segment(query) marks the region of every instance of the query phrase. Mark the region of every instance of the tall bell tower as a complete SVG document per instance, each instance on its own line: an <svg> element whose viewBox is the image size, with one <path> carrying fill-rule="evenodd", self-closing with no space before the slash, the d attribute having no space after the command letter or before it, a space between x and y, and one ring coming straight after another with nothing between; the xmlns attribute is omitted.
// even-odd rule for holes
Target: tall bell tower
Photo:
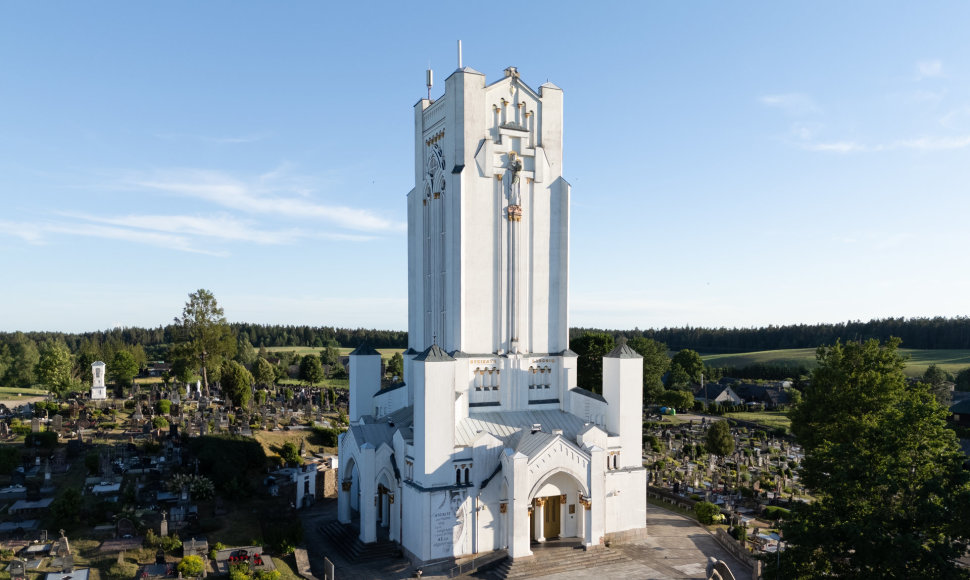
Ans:
<svg viewBox="0 0 970 580"><path fill-rule="evenodd" d="M513 353L555 353L567 349L568 322L566 316L568 267L569 185L562 179L562 90L548 82L535 91L522 81L515 67L506 68L503 79L486 86L484 75L465 66L447 77L444 95L437 100L421 99L415 106L415 188L408 194L409 252L409 346L417 353L437 343L444 351L503 355Z"/></svg>

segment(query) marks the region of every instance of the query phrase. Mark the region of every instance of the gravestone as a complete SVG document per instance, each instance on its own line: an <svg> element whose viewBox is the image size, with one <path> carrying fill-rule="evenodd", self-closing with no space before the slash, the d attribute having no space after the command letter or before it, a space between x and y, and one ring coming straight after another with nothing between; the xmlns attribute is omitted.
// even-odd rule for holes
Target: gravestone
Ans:
<svg viewBox="0 0 970 580"><path fill-rule="evenodd" d="M4 437L5 438L9 436L9 426L7 422L3 421L1 422L0 423L0 437Z"/></svg>
<svg viewBox="0 0 970 580"><path fill-rule="evenodd" d="M25 578L26 574L26 565L25 561L17 558L14 558L10 563L7 569L10 575L12 580L15 580L19 578Z"/></svg>
<svg viewBox="0 0 970 580"><path fill-rule="evenodd" d="M63 418L59 413L53 417L52 422L52 426L53 430L57 432L61 431L63 424Z"/></svg>
<svg viewBox="0 0 970 580"><path fill-rule="evenodd" d="M34 433L39 433L40 431L40 419L37 417L35 417L31 419L31 432Z"/></svg>

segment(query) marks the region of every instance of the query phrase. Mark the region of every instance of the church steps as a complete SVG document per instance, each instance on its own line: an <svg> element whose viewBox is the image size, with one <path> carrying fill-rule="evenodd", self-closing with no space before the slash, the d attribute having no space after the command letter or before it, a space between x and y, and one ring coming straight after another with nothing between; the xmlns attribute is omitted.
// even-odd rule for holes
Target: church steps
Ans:
<svg viewBox="0 0 970 580"><path fill-rule="evenodd" d="M334 549L343 559L352 564L364 561L372 562L379 560L401 558L401 551L397 543L387 540L380 540L374 543L366 544L360 541L358 530L353 527L342 524L335 520L319 527L320 531Z"/></svg>
<svg viewBox="0 0 970 580"><path fill-rule="evenodd" d="M532 557L514 560L506 559L490 570L487 577L497 580L514 580L538 577L563 572L583 570L593 567L630 561L629 557L619 552L603 547L594 547L586 550L564 547L548 549L535 549Z"/></svg>

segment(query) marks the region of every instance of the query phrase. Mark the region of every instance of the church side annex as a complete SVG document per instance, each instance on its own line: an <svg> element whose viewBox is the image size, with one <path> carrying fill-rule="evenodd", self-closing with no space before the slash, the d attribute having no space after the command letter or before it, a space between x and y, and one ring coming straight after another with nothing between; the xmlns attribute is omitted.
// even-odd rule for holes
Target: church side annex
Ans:
<svg viewBox="0 0 970 580"><path fill-rule="evenodd" d="M646 534L646 472L642 465L642 358L624 344L604 357L602 396L576 387L577 356L569 350L567 318L570 186L563 178L563 91L549 82L533 91L511 66L500 80L488 85L484 74L461 66L446 79L444 96L436 100L422 99L415 105L415 185L408 195L409 345L402 382L381 389L381 355L364 345L350 355L350 428L339 440L338 520L358 525L362 542L375 542L379 535L398 542L416 564L505 549L513 559L531 555L531 543L557 537L579 537L587 545Z"/></svg>

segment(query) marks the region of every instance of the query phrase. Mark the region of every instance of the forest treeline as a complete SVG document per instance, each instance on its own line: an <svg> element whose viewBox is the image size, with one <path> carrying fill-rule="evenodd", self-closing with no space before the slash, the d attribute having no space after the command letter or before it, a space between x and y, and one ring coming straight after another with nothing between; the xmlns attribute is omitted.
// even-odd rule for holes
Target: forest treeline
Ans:
<svg viewBox="0 0 970 580"><path fill-rule="evenodd" d="M755 328L710 328L694 327L622 330L587 328L570 328L570 340L589 332L602 332L629 339L637 337L648 338L664 343L672 350L690 349L704 353L732 353L799 348L815 348L821 345L833 344L836 340L847 341L864 341L870 339L887 340L891 337L901 338L903 348L926 349L970 349L970 317L890 318L829 324L771 326Z"/></svg>
<svg viewBox="0 0 970 580"><path fill-rule="evenodd" d="M666 344L670 350L690 349L705 353L726 353L798 348L812 348L837 341L900 338L905 348L930 349L970 349L970 317L889 318L831 324L770 326L755 328L713 328L693 327L621 330L578 327L570 329L571 341L588 332L599 332L629 339L640 337L652 339ZM233 333L240 342L247 342L256 347L322 347L331 346L355 347L365 343L375 348L407 348L407 331L354 328L229 323ZM78 333L47 332L0 332L0 348L27 340L36 344L52 341L64 342L72 353L77 353L84 342L111 343L143 347L149 360L164 360L169 347L174 341L179 328L172 324L153 328L134 327Z"/></svg>

